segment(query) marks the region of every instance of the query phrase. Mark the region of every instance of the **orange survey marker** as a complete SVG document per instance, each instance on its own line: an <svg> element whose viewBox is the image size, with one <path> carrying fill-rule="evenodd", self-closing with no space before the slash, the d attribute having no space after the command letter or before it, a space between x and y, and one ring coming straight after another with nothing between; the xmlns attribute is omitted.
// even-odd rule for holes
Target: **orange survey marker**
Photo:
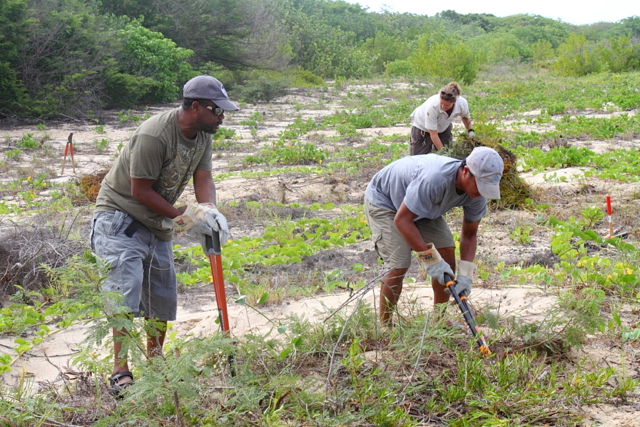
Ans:
<svg viewBox="0 0 640 427"><path fill-rule="evenodd" d="M614 237L614 233L612 219L612 214L611 199L610 195L607 195L606 198L607 213L608 217L609 231L609 238L613 238Z"/></svg>
<svg viewBox="0 0 640 427"><path fill-rule="evenodd" d="M466 296L459 296L455 288L455 283L448 274L444 275L446 283L445 285L449 290L461 311L463 316L475 339L480 351L485 357L489 357L492 354L487 344L482 332L478 326L468 304Z"/></svg>
<svg viewBox="0 0 640 427"><path fill-rule="evenodd" d="M71 162L73 170L74 175L75 173L75 166L74 153L72 139L73 133L70 133L68 140L65 147L61 173L62 176L64 173L65 165L68 153L70 156Z"/></svg>

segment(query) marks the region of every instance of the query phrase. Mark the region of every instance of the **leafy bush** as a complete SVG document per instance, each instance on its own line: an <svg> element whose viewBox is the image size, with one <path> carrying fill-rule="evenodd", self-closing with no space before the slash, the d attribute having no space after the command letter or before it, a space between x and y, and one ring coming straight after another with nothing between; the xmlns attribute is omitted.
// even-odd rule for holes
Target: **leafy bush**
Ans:
<svg viewBox="0 0 640 427"><path fill-rule="evenodd" d="M297 140L291 141L286 141L280 140L274 142L272 146L264 149L255 155L248 156L244 159L244 163L251 164L257 164L261 163L291 165L321 163L326 158L327 154L324 150L319 149L310 143L304 144Z"/></svg>
<svg viewBox="0 0 640 427"><path fill-rule="evenodd" d="M288 79L282 78L271 78L264 76L258 76L257 78L246 81L245 83L234 87L234 94L235 94L246 102L254 102L259 101L270 102L277 98L286 95L286 90L290 85Z"/></svg>
<svg viewBox="0 0 640 427"><path fill-rule="evenodd" d="M29 133L24 135L22 139L20 141L16 142L16 144L19 148L30 149L38 148L40 146L39 142L34 139L34 135L33 133Z"/></svg>
<svg viewBox="0 0 640 427"><path fill-rule="evenodd" d="M143 99L149 95L155 85L154 79L146 77L135 76L130 74L116 73L109 77L106 84L106 88L108 99L108 106L119 108L130 108L138 104Z"/></svg>
<svg viewBox="0 0 640 427"><path fill-rule="evenodd" d="M322 86L324 83L324 79L321 77L316 75L310 71L299 68L292 72L293 77L293 81L292 86L296 87L311 88Z"/></svg>
<svg viewBox="0 0 640 427"><path fill-rule="evenodd" d="M117 31L116 35L122 42L122 49L118 55L120 70L110 81L108 88L116 89L116 93L108 92L108 96L113 102L117 102L124 89L115 87L116 83L124 83L128 89L135 91L125 98L129 102L134 99L149 103L174 101L180 95L180 88L179 84L187 80L192 74L191 65L185 61L193 55L193 51L178 47L175 42L164 37L161 33L152 31L146 28L137 20L132 20L122 29ZM127 75L143 79L139 84L134 83L132 78L124 76ZM118 106L131 106L127 104Z"/></svg>
<svg viewBox="0 0 640 427"><path fill-rule="evenodd" d="M585 36L581 35L571 34L565 43L562 44L558 47L557 58L553 65L553 69L561 76L583 76L600 70L600 63L595 51L595 45L589 44Z"/></svg>
<svg viewBox="0 0 640 427"><path fill-rule="evenodd" d="M386 76L390 77L405 76L411 76L415 74L414 68L410 61L402 59L399 59L394 61L386 63L385 66L385 72Z"/></svg>
<svg viewBox="0 0 640 427"><path fill-rule="evenodd" d="M636 54L640 52L635 48L629 36L623 36L616 38L613 37L601 43L597 50L598 56L600 60L606 67L610 71L616 73L631 71L640 67L640 56Z"/></svg>
<svg viewBox="0 0 640 427"><path fill-rule="evenodd" d="M445 43L439 43L428 45L428 36L423 36L419 42L428 46L421 49L409 58L409 60L419 74L433 75L445 78L451 78L469 85L475 81L477 74L477 61L471 49L466 46L462 43L453 44Z"/></svg>

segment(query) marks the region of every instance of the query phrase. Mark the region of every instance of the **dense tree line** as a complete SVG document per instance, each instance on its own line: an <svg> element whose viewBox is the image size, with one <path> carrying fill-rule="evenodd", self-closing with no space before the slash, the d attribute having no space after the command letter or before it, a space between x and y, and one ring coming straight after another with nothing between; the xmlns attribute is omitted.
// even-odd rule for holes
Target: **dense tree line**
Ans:
<svg viewBox="0 0 640 427"><path fill-rule="evenodd" d="M294 84L317 84L329 78L363 78L384 74L394 76L437 76L472 83L481 67L502 62L530 62L562 75L575 76L602 71L621 72L640 69L640 17L632 16L619 22L577 26L534 15L517 15L501 18L486 14L461 14L448 10L431 17L406 13L370 12L359 5L339 0L187 0L176 2L159 0L0 0L0 116L65 117L90 117L105 108L120 108L174 101L179 95L181 85L192 76L205 72L221 76L228 86L248 98L268 98L269 89Z"/></svg>

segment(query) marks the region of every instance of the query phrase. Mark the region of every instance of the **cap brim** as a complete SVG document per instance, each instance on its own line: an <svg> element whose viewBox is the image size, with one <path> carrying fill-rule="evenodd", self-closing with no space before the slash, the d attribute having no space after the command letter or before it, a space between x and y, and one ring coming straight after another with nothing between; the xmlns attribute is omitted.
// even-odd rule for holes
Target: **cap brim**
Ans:
<svg viewBox="0 0 640 427"><path fill-rule="evenodd" d="M479 192L484 198L489 199L500 199L500 187L499 183L488 183L476 180L477 187Z"/></svg>
<svg viewBox="0 0 640 427"><path fill-rule="evenodd" d="M239 110L239 107L238 107L227 99L213 99L212 101L219 107L226 111L234 111Z"/></svg>

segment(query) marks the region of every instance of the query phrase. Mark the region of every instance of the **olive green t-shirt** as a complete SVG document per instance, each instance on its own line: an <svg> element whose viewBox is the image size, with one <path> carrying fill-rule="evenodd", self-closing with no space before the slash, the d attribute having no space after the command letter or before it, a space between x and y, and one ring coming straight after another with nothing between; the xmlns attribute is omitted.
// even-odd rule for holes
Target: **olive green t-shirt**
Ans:
<svg viewBox="0 0 640 427"><path fill-rule="evenodd" d="M134 133L129 143L124 146L114 165L104 179L96 201L96 211L121 210L143 224L161 240L168 241L172 239L173 231L173 223L171 219L150 210L131 196L131 178L155 180L152 188L171 204L175 203L184 190L196 169L210 171L212 167L212 152L211 135L201 132L192 140L185 137L179 126L177 116L179 109L174 110L154 116L145 121Z"/></svg>

